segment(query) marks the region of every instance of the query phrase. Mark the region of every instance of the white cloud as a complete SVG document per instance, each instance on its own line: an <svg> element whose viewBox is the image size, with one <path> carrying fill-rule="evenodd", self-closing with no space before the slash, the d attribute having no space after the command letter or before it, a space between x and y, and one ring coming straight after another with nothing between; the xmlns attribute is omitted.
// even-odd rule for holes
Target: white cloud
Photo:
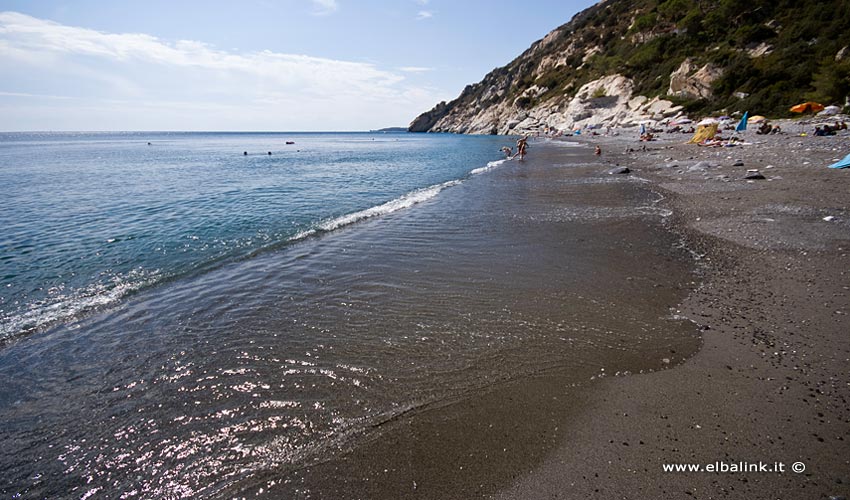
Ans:
<svg viewBox="0 0 850 500"><path fill-rule="evenodd" d="M36 94L20 92L10 92L0 91L0 97L20 97L27 98L50 99L70 99L66 96L49 95L41 94Z"/></svg>
<svg viewBox="0 0 850 500"><path fill-rule="evenodd" d="M398 68L400 71L412 73L421 73L426 72L433 71L433 68L428 67L406 66Z"/></svg>
<svg viewBox="0 0 850 500"><path fill-rule="evenodd" d="M429 19L433 17L433 12L424 10L422 10L417 13L416 19L419 20Z"/></svg>
<svg viewBox="0 0 850 500"><path fill-rule="evenodd" d="M415 0L416 2L417 3L424 6L429 4L429 1L431 0Z"/></svg>
<svg viewBox="0 0 850 500"><path fill-rule="evenodd" d="M82 28L65 26L17 13L0 13L0 55L12 55L13 51L18 56L54 54L90 56L116 62L136 62L162 64L172 66L246 73L273 79L282 84L298 81L313 80L317 85L326 82L335 83L341 80L354 85L363 83L385 85L398 82L402 77L377 69L370 64L264 51L243 54L217 50L202 42L186 40L168 43L146 34L110 34Z"/></svg>
<svg viewBox="0 0 850 500"><path fill-rule="evenodd" d="M163 112L145 117L144 126L152 127L154 118L161 115L163 123L155 129L176 129L167 119L175 117L174 110L207 109L196 114L200 125L191 127L183 116L180 126L191 129L236 129L236 123L243 129L356 129L404 124L421 111L431 107L437 98L433 89L419 89L406 82L403 73L424 71L428 68L408 67L392 71L382 69L374 64L268 51L246 52L219 50L203 42L187 40L168 42L147 34L131 33L116 34L63 25L14 12L0 12L0 64L5 78L0 82L0 95L38 98L43 93L42 106L49 106L48 94L63 94L85 102L86 107L96 111L88 115L80 109L79 117L94 120L98 113L119 113L111 120L131 119L131 113ZM7 128L26 116L7 116L0 127ZM36 82L39 88L15 87L14 81ZM64 100L60 112L73 113L73 107ZM229 116L238 116L236 122L227 122ZM11 108L0 106L0 115Z"/></svg>
<svg viewBox="0 0 850 500"><path fill-rule="evenodd" d="M326 15L331 14L335 12L340 8L336 0L311 0L316 8L314 12L315 15Z"/></svg>

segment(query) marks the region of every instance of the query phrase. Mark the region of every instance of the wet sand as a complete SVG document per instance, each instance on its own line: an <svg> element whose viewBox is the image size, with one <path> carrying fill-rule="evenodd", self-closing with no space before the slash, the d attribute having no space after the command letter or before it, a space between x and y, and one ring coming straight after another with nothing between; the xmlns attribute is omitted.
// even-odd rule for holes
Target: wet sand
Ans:
<svg viewBox="0 0 850 500"><path fill-rule="evenodd" d="M753 498L839 498L850 493L850 326L847 319L850 258L849 172L823 168L847 150L847 138L768 138L765 142L738 149L706 149L682 145L676 136L648 145L648 151L622 152L643 145L626 137L590 141L584 168L601 172L618 165L632 168L631 176L648 181L634 189L649 189L665 198L658 204L672 211L666 229L683 238L698 262L695 275L676 272L655 279L655 284L676 282L672 290L633 286L617 297L661 312L666 300L676 313L695 322L703 343L697 352L676 352L643 373L580 380L556 370L495 385L489 391L408 414L385 424L379 438L358 449L305 469L289 485L298 496L321 498ZM782 462L785 473L664 473L663 464L733 462ZM608 224L631 253L648 252L639 230ZM750 168L759 168L768 179L750 182L741 178ZM589 156L595 142L603 144L602 158ZM803 474L789 471L795 461L806 464ZM687 170L702 160L710 166ZM610 252L600 258L617 258Z"/></svg>
<svg viewBox="0 0 850 500"><path fill-rule="evenodd" d="M749 134L752 146L714 149L681 144L684 136L667 136L646 145L649 151L625 152L626 148L641 148L643 144L627 137L594 139L605 151L600 164L628 166L635 175L647 178L666 198L676 228L703 257L705 272L701 286L680 304L681 313L702 325L704 345L695 357L668 371L601 381L556 448L542 463L498 494L495 498L838 498L850 496L850 293L850 171L824 168L850 151L848 137L765 137ZM664 463L710 463L719 462L784 462L785 473L664 473ZM767 179L752 181L742 180L748 169L759 169ZM803 474L789 471L794 461L806 464Z"/></svg>

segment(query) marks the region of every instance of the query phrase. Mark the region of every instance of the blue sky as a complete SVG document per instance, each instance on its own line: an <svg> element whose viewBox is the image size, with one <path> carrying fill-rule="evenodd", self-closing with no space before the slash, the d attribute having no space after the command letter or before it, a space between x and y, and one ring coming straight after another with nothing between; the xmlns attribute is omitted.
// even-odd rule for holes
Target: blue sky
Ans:
<svg viewBox="0 0 850 500"><path fill-rule="evenodd" d="M414 117L440 101L454 99L465 85L479 81L487 72L512 60L530 45L595 1L591 0L512 2L497 0L360 0L124 1L66 0L14 1L0 0L0 130L365 130L390 126L406 126Z"/></svg>

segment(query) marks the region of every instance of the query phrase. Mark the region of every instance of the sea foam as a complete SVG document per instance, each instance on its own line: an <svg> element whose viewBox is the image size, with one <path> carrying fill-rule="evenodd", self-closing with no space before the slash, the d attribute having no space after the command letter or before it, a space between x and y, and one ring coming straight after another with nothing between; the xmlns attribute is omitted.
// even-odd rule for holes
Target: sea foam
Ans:
<svg viewBox="0 0 850 500"><path fill-rule="evenodd" d="M379 205L366 209L331 219L318 225L318 229L326 232L334 230L347 225L367 219L388 214L411 207L435 197L441 191L446 188L460 184L463 181L457 180L454 180L412 191L400 197Z"/></svg>

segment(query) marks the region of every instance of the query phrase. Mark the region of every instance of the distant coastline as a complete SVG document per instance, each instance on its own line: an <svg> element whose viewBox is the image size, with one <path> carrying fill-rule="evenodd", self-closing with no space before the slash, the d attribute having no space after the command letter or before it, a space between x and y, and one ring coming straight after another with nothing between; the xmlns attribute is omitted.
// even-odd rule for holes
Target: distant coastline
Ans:
<svg viewBox="0 0 850 500"><path fill-rule="evenodd" d="M408 131L408 127L386 127L388 128L384 128L375 130L370 130L370 132L393 133L407 133Z"/></svg>

